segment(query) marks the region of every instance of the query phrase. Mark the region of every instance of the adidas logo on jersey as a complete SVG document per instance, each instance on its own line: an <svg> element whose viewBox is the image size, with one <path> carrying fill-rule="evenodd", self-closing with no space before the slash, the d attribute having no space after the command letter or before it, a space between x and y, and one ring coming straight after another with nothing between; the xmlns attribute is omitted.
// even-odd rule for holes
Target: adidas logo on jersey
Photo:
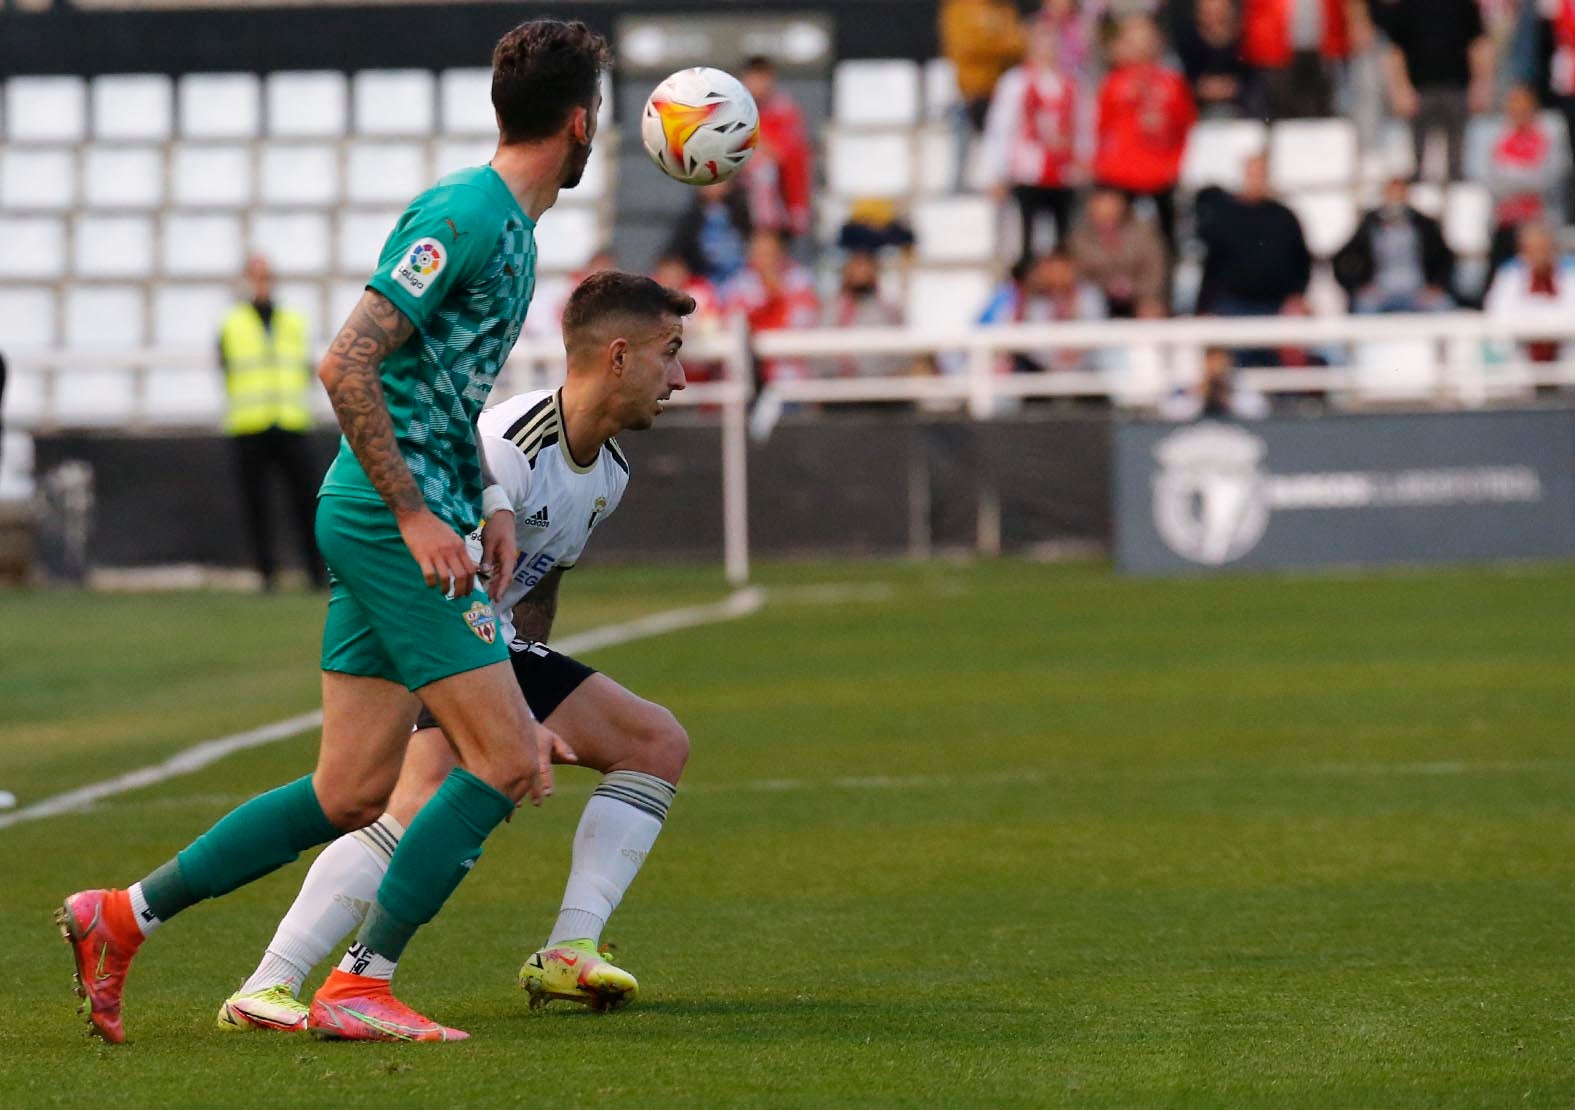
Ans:
<svg viewBox="0 0 1575 1110"><path fill-rule="evenodd" d="M545 528L549 527L548 507L544 504L538 511L526 519L524 523L528 526L539 528Z"/></svg>

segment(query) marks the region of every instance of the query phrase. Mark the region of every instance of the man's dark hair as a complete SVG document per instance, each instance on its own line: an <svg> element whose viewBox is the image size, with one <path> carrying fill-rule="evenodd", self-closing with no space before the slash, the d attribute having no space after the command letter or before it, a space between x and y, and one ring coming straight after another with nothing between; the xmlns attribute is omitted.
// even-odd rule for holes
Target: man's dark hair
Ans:
<svg viewBox="0 0 1575 1110"><path fill-rule="evenodd" d="M563 332L567 338L593 327L600 321L609 317L633 317L657 322L666 315L683 317L695 312L696 301L686 293L663 285L648 277L619 271L599 271L588 276L574 289L565 305L562 320Z"/></svg>
<svg viewBox="0 0 1575 1110"><path fill-rule="evenodd" d="M768 55L756 54L745 59L742 68L742 72L759 72L773 74L777 71L774 62Z"/></svg>
<svg viewBox="0 0 1575 1110"><path fill-rule="evenodd" d="M557 133L577 106L589 109L598 90L601 73L609 66L611 55L606 39L580 22L543 19L524 22L503 35L494 50L491 94L500 122L504 142L523 142L545 139Z"/></svg>

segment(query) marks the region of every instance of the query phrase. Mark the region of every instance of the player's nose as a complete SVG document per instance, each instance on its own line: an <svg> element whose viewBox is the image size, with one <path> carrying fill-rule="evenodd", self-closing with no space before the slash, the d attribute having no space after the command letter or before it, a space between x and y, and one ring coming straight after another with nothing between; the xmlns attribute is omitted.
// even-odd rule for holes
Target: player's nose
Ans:
<svg viewBox="0 0 1575 1110"><path fill-rule="evenodd" d="M667 384L670 391L682 391L686 386L686 374L682 363L675 360L673 373L669 374Z"/></svg>

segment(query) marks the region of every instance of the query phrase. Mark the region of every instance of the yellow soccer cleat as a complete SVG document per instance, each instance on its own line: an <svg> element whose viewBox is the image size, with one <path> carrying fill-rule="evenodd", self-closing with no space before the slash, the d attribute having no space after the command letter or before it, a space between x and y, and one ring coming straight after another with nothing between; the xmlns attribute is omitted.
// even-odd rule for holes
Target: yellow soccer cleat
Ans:
<svg viewBox="0 0 1575 1110"><path fill-rule="evenodd" d="M618 1009L632 1001L638 992L638 984L633 975L606 960L610 948L599 949L591 939L580 939L562 942L540 949L528 958L519 973L519 986L529 993L531 1009L537 1009L556 999L579 1003L599 1012Z"/></svg>
<svg viewBox="0 0 1575 1110"><path fill-rule="evenodd" d="M306 1030L309 1007L293 995L285 985L279 984L262 990L246 993L236 992L222 1004L217 1016L217 1025L222 1030L230 1032L263 1031L298 1032Z"/></svg>

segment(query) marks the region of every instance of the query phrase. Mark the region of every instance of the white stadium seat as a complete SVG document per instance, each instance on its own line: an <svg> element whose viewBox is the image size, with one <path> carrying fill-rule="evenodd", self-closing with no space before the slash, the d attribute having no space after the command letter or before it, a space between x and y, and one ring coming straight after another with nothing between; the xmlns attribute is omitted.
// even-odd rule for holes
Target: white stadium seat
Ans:
<svg viewBox="0 0 1575 1110"><path fill-rule="evenodd" d="M309 336L318 343L325 338L322 289L319 282L305 280L284 280L277 283L276 301L305 316L309 326ZM343 321L335 321L336 326Z"/></svg>
<svg viewBox="0 0 1575 1110"><path fill-rule="evenodd" d="M251 201L253 193L253 175L251 151L244 145L206 145L176 144L171 155L171 192L174 203L180 206L195 208L209 207L228 208L243 207Z"/></svg>
<svg viewBox="0 0 1575 1110"><path fill-rule="evenodd" d="M327 318L328 322L324 333L335 331L349 316L361 299L365 291L364 278L353 281L342 281L333 283L328 290ZM364 268L367 276L372 271L370 261Z"/></svg>
<svg viewBox="0 0 1575 1110"><path fill-rule="evenodd" d="M86 86L80 78L72 76L53 77L14 77L6 85L6 104L7 138L14 142L79 142L86 136Z"/></svg>
<svg viewBox="0 0 1575 1110"><path fill-rule="evenodd" d="M440 127L443 134L451 136L479 136L495 139L497 132L496 120L491 101L491 69L483 67L445 70L440 76L439 85L441 109Z"/></svg>
<svg viewBox="0 0 1575 1110"><path fill-rule="evenodd" d="M146 325L144 296L141 286L125 285L76 285L67 290L64 303L64 340L67 348L124 348L141 346L145 341Z"/></svg>
<svg viewBox="0 0 1575 1110"><path fill-rule="evenodd" d="M435 107L434 77L430 71L412 69L368 70L356 73L352 79L355 131L363 135L386 136L405 136L426 135L432 133Z"/></svg>
<svg viewBox="0 0 1575 1110"><path fill-rule="evenodd" d="M102 277L131 278L145 277L154 264L155 256L152 219L145 216L131 216L79 215L74 222L73 269L79 277L96 278Z"/></svg>
<svg viewBox="0 0 1575 1110"><path fill-rule="evenodd" d="M952 127L936 125L921 128L916 133L918 148L918 190L925 194L949 194L954 190L956 183L958 148L956 135Z"/></svg>
<svg viewBox="0 0 1575 1110"><path fill-rule="evenodd" d="M1355 183L1358 165L1358 140L1354 124L1343 118L1280 121L1271 128L1269 140L1269 166L1272 187L1282 193L1319 188L1348 188Z"/></svg>
<svg viewBox="0 0 1575 1110"><path fill-rule="evenodd" d="M329 206L338 201L340 194L337 149L325 144L265 144L261 149L259 197L264 204Z"/></svg>
<svg viewBox="0 0 1575 1110"><path fill-rule="evenodd" d="M83 186L87 206L98 208L127 208L142 209L158 207L164 200L164 157L161 148L146 146L136 147L94 146L86 149L83 161Z"/></svg>
<svg viewBox="0 0 1575 1110"><path fill-rule="evenodd" d="M167 217L163 223L162 252L164 274L177 277L234 277L240 274L244 261L240 224L237 217L230 215L175 214Z"/></svg>
<svg viewBox="0 0 1575 1110"><path fill-rule="evenodd" d="M13 502L29 500L34 492L33 474L34 468L34 445L32 437L23 431L7 430L0 437L0 502Z"/></svg>
<svg viewBox="0 0 1575 1110"><path fill-rule="evenodd" d="M998 208L989 198L974 196L960 196L922 201L913 206L912 221L918 256L924 262L960 262L989 263L995 259L998 235Z"/></svg>
<svg viewBox="0 0 1575 1110"><path fill-rule="evenodd" d="M406 203L429 185L426 152L423 145L412 143L370 142L356 142L349 145L345 179L345 198L351 203Z"/></svg>
<svg viewBox="0 0 1575 1110"><path fill-rule="evenodd" d="M46 397L49 384L44 372L14 367L8 371L7 386L4 399L4 411L7 427L18 428L32 426L43 420L47 411Z"/></svg>
<svg viewBox="0 0 1575 1110"><path fill-rule="evenodd" d="M1243 164L1248 157L1265 150L1267 142L1267 128L1257 120L1206 120L1197 124L1190 134L1181 169L1181 183L1184 188L1194 191L1209 186L1218 186L1230 190L1238 188L1241 182Z"/></svg>
<svg viewBox="0 0 1575 1110"><path fill-rule="evenodd" d="M321 274L330 270L332 258L329 218L326 214L313 212L269 213L259 212L252 215L248 250L265 255L280 275L296 276Z"/></svg>
<svg viewBox="0 0 1575 1110"><path fill-rule="evenodd" d="M50 278L62 275L66 269L65 227L62 220L54 217L0 215L0 241L7 244L8 258L5 276L11 279Z"/></svg>
<svg viewBox="0 0 1575 1110"><path fill-rule="evenodd" d="M1486 186L1467 181L1450 185L1445 195L1442 224L1445 238L1452 250L1464 256L1484 256L1490 251L1493 209L1492 195Z"/></svg>
<svg viewBox="0 0 1575 1110"><path fill-rule="evenodd" d="M183 284L163 284L155 287L152 300L152 343L159 347L209 347L216 351L217 339L224 315L235 299L235 294L230 286L223 284Z"/></svg>
<svg viewBox="0 0 1575 1110"><path fill-rule="evenodd" d="M1309 249L1315 258L1328 258L1345 245L1357 228L1359 217L1354 199L1348 190L1295 193L1286 197L1285 202L1297 216Z"/></svg>
<svg viewBox="0 0 1575 1110"><path fill-rule="evenodd" d="M346 79L342 73L331 71L289 71L270 74L266 80L267 134L278 137L336 137L345 133L347 120Z"/></svg>
<svg viewBox="0 0 1575 1110"><path fill-rule="evenodd" d="M190 139L252 139L260 133L262 96L260 78L250 73L190 74L181 78L178 90L180 135Z"/></svg>
<svg viewBox="0 0 1575 1110"><path fill-rule="evenodd" d="M222 375L216 367L183 367L179 368L150 368L145 378L140 416L143 421L152 425L167 424L217 423L223 416L227 403Z"/></svg>
<svg viewBox="0 0 1575 1110"><path fill-rule="evenodd" d="M906 58L882 60L848 60L837 63L833 77L833 118L841 126L910 126L919 121L921 100L919 66Z"/></svg>
<svg viewBox="0 0 1575 1110"><path fill-rule="evenodd" d="M161 74L101 75L92 82L93 134L99 140L126 140L161 141L170 138L173 121L173 90L170 78Z"/></svg>
<svg viewBox="0 0 1575 1110"><path fill-rule="evenodd" d="M955 64L949 58L937 57L925 61L923 69L923 99L926 119L936 121L946 120L961 103L961 96L958 86Z"/></svg>
<svg viewBox="0 0 1575 1110"><path fill-rule="evenodd" d="M1439 219L1443 217L1445 199L1443 189L1434 182L1420 182L1412 186L1409 193L1409 201L1412 206L1425 214Z"/></svg>
<svg viewBox="0 0 1575 1110"><path fill-rule="evenodd" d="M0 335L4 335L7 349L46 348L56 343L56 294L51 290L30 285L20 286L0 286ZM10 404L9 392L5 403Z"/></svg>
<svg viewBox="0 0 1575 1110"><path fill-rule="evenodd" d="M430 177L431 183L458 170L487 163L496 149L496 138L480 139L447 139L434 142L431 148Z"/></svg>
<svg viewBox="0 0 1575 1110"><path fill-rule="evenodd" d="M369 275L378 262L382 248L400 215L400 210L348 211L340 214L338 226L338 247L337 272L363 279Z"/></svg>
<svg viewBox="0 0 1575 1110"><path fill-rule="evenodd" d="M913 178L913 139L911 131L854 132L838 129L827 137L827 176L831 191L840 196L851 198L904 196L910 192Z"/></svg>
<svg viewBox="0 0 1575 1110"><path fill-rule="evenodd" d="M598 222L593 210L583 207L559 207L553 209L549 218L544 218L535 231L538 268L542 270L574 270L584 265L600 245Z"/></svg>
<svg viewBox="0 0 1575 1110"><path fill-rule="evenodd" d="M905 319L931 327L945 327L975 323L988 302L995 285L991 270L984 268L952 269L917 269L910 275Z"/></svg>
<svg viewBox="0 0 1575 1110"><path fill-rule="evenodd" d="M0 147L0 210L61 210L73 208L77 200L76 163L72 151L64 148L34 148L24 147Z"/></svg>
<svg viewBox="0 0 1575 1110"><path fill-rule="evenodd" d="M61 370L56 376L53 412L56 421L67 426L97 426L125 424L134 417L134 385L131 371L124 369L73 369Z"/></svg>

